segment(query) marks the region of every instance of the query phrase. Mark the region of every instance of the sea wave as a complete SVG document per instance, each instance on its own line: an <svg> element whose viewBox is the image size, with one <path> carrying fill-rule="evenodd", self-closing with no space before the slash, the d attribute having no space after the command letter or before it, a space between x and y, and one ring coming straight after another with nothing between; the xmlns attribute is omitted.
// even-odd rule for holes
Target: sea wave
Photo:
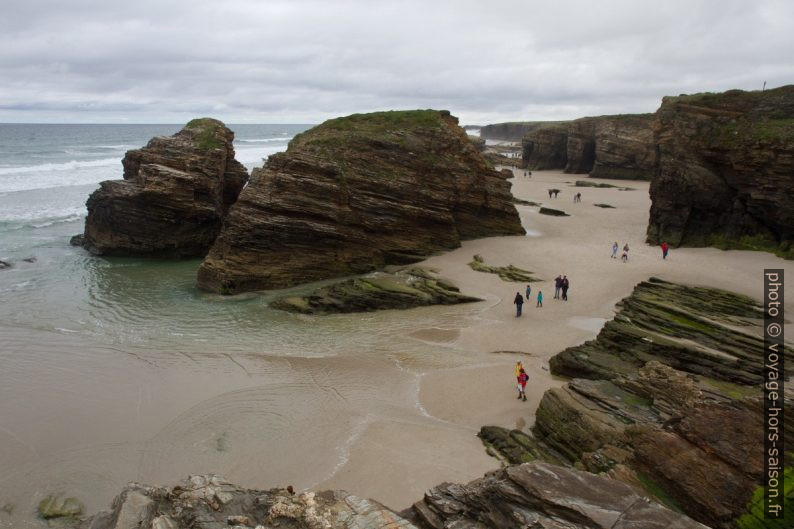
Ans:
<svg viewBox="0 0 794 529"><path fill-rule="evenodd" d="M99 167L115 165L120 163L120 158L105 158L94 160L73 160L62 163L49 163L26 166L0 168L0 176L30 173L34 172L57 171L66 171L89 167Z"/></svg>

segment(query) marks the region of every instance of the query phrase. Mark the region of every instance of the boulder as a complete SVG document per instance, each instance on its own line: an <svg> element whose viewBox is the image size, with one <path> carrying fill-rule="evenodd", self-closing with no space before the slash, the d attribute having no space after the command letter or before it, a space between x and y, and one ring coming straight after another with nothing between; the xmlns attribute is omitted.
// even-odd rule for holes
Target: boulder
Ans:
<svg viewBox="0 0 794 529"><path fill-rule="evenodd" d="M359 114L330 120L293 138L286 152L271 156L264 168L254 170L250 181L226 219L220 235L199 269L198 284L201 289L224 293L280 288L317 280L372 271L388 264L407 264L430 254L458 247L463 239L524 233L510 193L510 183L490 167L451 115L445 111L424 110Z"/></svg>
<svg viewBox="0 0 794 529"><path fill-rule="evenodd" d="M144 148L128 151L122 162L124 169L123 180L103 181L86 203L88 211L84 234L73 238L72 244L80 245L97 255L174 257L198 257L206 254L220 231L222 221L248 179L247 170L234 158L233 133L222 122L209 118L193 120L174 136L153 138Z"/></svg>
<svg viewBox="0 0 794 529"><path fill-rule="evenodd" d="M665 241L674 246L707 246L774 251L786 257L794 257L794 210L791 206L790 192L794 187L794 84L770 90L750 92L735 90L717 94L709 93L665 98L656 115L654 136L658 151L658 172L651 182L650 193L652 202L647 237L648 243L657 244Z"/></svg>

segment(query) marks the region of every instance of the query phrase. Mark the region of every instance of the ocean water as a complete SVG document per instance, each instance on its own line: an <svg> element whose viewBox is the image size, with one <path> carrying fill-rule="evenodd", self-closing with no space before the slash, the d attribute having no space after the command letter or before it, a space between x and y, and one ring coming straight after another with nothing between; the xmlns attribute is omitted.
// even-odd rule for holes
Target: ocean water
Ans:
<svg viewBox="0 0 794 529"><path fill-rule="evenodd" d="M176 133L178 125L42 125L0 124L0 259L13 265L0 271L0 470L0 508L0 527L38 527L34 506L48 493L77 496L91 513L106 507L113 496L129 480L170 484L191 474L213 472L253 488L290 483L300 488L314 486L333 476L346 461L351 442L373 421L431 421L418 403L418 377L427 370L466 361L465 351L456 360L445 346L410 337L418 330L461 327L472 311L462 306L308 318L269 309L268 302L276 293L254 293L226 298L196 290L195 276L200 260L172 261L126 258L98 258L68 244L70 236L83 232L86 199L102 180L121 178L124 151L143 146L152 136ZM234 125L236 157L251 170L271 154L285 149L289 140L308 125Z"/></svg>

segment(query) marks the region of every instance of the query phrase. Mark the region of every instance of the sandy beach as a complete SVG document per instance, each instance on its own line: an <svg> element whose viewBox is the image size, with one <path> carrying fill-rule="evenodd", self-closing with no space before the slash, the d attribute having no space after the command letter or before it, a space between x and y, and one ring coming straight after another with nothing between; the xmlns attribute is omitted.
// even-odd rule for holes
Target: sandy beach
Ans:
<svg viewBox="0 0 794 529"><path fill-rule="evenodd" d="M419 402L423 411L436 420L425 427L385 424L367 429L353 441L347 463L320 487L342 488L373 497L396 509L405 508L432 485L444 481L467 481L496 466L496 461L487 457L475 433L482 425L495 425L526 430L531 427L539 400L547 388L565 383L549 374L547 360L559 351L595 337L605 321L612 318L616 303L631 292L635 284L653 276L681 283L729 289L761 300L764 268L783 268L788 275L794 274L794 264L766 253L695 248L673 249L664 261L659 248L644 244L650 202L647 182L602 180L616 186L633 188L625 191L614 188L572 187L582 176L539 170L525 178L522 171L514 170L513 196L565 211L570 217L540 215L537 207L518 206L527 237L502 237L468 241L455 251L430 258L420 265L437 269L441 275L454 281L463 292L489 300L472 306L464 327L414 329L408 335L442 343L451 348L476 352L470 365L431 369L420 374ZM524 293L526 285L505 283L495 275L475 272L466 264L478 253L491 265L514 265L531 271L541 281L532 283L532 301L525 303L522 317L516 318L513 300L516 292ZM526 403L515 399L513 365L521 359L530 374ZM553 279L560 274L567 275L571 283L568 302L554 299ZM629 260L611 259L611 248L614 241L630 247ZM535 308L535 294L540 288L544 295L543 308ZM794 315L794 298L789 294L785 310ZM562 189L557 199L549 199L548 188ZM457 435L445 436L445 428L458 429ZM573 203L574 193L582 192L581 203ZM612 205L615 209L596 207L596 203Z"/></svg>
<svg viewBox="0 0 794 529"><path fill-rule="evenodd" d="M26 293L30 309L11 311L0 327L6 349L0 349L0 467L0 505L16 505L13 516L0 517L0 527L37 527L36 506L45 495L58 492L82 499L89 514L105 508L127 481L172 485L190 474L217 473L245 487L265 489L290 484L301 490L344 489L400 510L421 498L426 489L445 481L467 482L498 466L475 435L484 424L529 430L544 390L566 383L548 373L548 359L563 349L595 337L603 323L614 315L614 304L631 292L635 284L652 276L678 282L726 288L760 299L764 267L784 268L791 277L794 265L767 253L674 248L665 262L658 248L644 245L649 206L648 182L608 182L631 190L571 187L582 176L536 171L530 179L517 170L513 183L514 196L566 211L567 217L540 216L537 207L517 206L528 235L474 240L420 263L456 283L463 292L486 300L470 304L327 316L292 315L266 307L275 293L223 297L195 293L195 263L119 261L111 265L67 249L40 250L38 262L4 271L10 300ZM516 319L513 298L527 286L504 282L497 275L475 272L467 265L477 253L494 266L511 264L534 272L533 293L544 291L544 307L525 302L523 316ZM530 374L526 403L516 399L513 365L521 359ZM568 302L553 299L553 278L566 273L571 283ZM40 298L69 300L64 310L38 316L33 308L49 305ZM631 246L628 263L609 258L614 241ZM58 274L65 251L69 259L71 283ZM562 189L558 199L548 199L548 188ZM794 295L789 294L786 309L794 315ZM574 192L582 192L582 203L573 203ZM595 208L594 203L611 204L615 209Z"/></svg>

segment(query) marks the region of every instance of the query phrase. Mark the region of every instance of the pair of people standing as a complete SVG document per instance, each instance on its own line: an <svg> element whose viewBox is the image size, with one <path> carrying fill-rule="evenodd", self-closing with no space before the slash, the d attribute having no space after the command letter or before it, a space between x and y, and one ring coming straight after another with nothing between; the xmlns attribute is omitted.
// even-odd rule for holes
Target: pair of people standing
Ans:
<svg viewBox="0 0 794 529"><path fill-rule="evenodd" d="M555 292L554 299L561 299L565 301L568 299L567 294L570 283L566 275L564 275L555 277Z"/></svg>
<svg viewBox="0 0 794 529"><path fill-rule="evenodd" d="M528 379L528 375L524 370L522 362L518 361L515 368L515 374L517 379L518 399L527 400L525 392L526 386Z"/></svg>

